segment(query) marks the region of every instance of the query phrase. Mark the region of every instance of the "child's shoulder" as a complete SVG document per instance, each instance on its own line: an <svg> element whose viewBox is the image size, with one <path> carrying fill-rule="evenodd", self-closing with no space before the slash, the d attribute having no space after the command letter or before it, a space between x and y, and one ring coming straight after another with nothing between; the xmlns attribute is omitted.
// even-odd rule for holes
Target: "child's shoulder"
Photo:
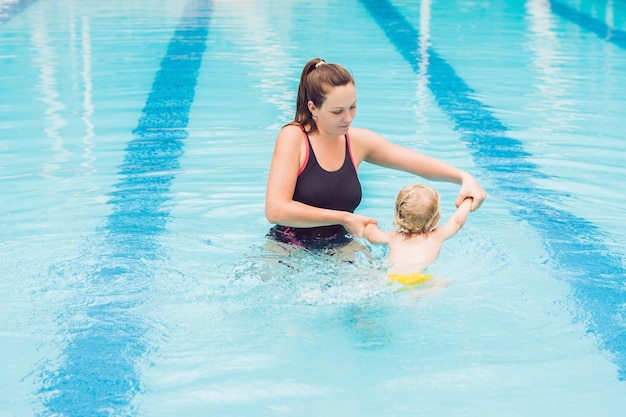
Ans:
<svg viewBox="0 0 626 417"><path fill-rule="evenodd" d="M407 239L406 235L401 232L397 230L391 230L387 232L386 232L391 240L405 241Z"/></svg>
<svg viewBox="0 0 626 417"><path fill-rule="evenodd" d="M435 238L435 239L439 238L442 234L443 229L442 226L440 226L433 229L427 233L427 237L431 238Z"/></svg>
<svg viewBox="0 0 626 417"><path fill-rule="evenodd" d="M390 243L393 243L397 245L411 245L420 244L424 241L426 237L424 234L412 235L408 235L399 231L391 231L389 237L390 239Z"/></svg>

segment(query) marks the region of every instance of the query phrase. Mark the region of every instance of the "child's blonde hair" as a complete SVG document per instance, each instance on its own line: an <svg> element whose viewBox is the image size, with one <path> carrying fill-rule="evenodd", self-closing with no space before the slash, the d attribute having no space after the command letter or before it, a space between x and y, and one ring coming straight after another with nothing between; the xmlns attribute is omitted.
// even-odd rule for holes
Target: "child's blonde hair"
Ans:
<svg viewBox="0 0 626 417"><path fill-rule="evenodd" d="M401 189L396 199L396 216L394 224L399 228L399 232L408 237L415 235L430 232L440 218L439 207L439 195L436 190L428 186L420 184L412 184Z"/></svg>

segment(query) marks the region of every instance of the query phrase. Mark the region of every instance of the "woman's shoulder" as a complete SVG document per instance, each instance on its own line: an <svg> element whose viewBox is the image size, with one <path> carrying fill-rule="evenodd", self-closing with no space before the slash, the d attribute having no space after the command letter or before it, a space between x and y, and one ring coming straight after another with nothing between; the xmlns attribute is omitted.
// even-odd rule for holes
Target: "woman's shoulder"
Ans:
<svg viewBox="0 0 626 417"><path fill-rule="evenodd" d="M351 125L348 134L352 137L360 137L375 134L372 130L364 128L352 126Z"/></svg>
<svg viewBox="0 0 626 417"><path fill-rule="evenodd" d="M290 123L285 125L280 129L279 134L295 134L302 135L303 130L302 125L295 123Z"/></svg>
<svg viewBox="0 0 626 417"><path fill-rule="evenodd" d="M351 140L358 141L364 143L377 143L380 139L384 139L380 135L371 129L356 127L351 126L348 134L349 134Z"/></svg>
<svg viewBox="0 0 626 417"><path fill-rule="evenodd" d="M302 129L301 125L295 124L287 124L281 128L281 129L278 133L277 138L279 141L285 139L290 140L296 138L303 138L304 133Z"/></svg>
<svg viewBox="0 0 626 417"><path fill-rule="evenodd" d="M370 129L355 127L351 126L349 132L348 132L353 151L353 155L357 158L359 162L367 159L374 152L384 147L385 141L380 135Z"/></svg>

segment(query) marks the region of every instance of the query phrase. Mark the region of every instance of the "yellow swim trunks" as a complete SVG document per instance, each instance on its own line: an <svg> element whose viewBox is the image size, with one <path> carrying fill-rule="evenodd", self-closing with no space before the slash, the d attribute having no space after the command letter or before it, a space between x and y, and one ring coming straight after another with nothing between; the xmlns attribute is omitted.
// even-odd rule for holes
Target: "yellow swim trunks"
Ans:
<svg viewBox="0 0 626 417"><path fill-rule="evenodd" d="M427 274L415 273L417 274L388 274L388 277L393 281L408 286L412 286L416 285L421 284L433 278L433 275Z"/></svg>

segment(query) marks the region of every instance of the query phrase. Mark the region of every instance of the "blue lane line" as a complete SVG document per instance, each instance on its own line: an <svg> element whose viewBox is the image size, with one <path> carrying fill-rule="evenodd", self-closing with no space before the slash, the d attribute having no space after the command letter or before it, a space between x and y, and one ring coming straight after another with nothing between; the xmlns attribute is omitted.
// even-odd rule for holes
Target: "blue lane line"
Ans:
<svg viewBox="0 0 626 417"><path fill-rule="evenodd" d="M621 30L612 28L602 21L580 12L577 10L567 5L557 1L551 1L550 4L552 12L562 18L567 20L596 35L606 41L614 44L623 49L626 49L626 32Z"/></svg>
<svg viewBox="0 0 626 417"><path fill-rule="evenodd" d="M7 22L17 15L22 12L29 6L38 0L19 0L19 1L0 4L0 26L4 25Z"/></svg>
<svg viewBox="0 0 626 417"><path fill-rule="evenodd" d="M146 337L151 326L133 311L140 306L150 287L151 261L160 259L158 236L164 233L169 216L169 208L163 204L171 199L170 188L180 166L180 158L183 154L183 141L188 135L186 130L198 75L206 45L211 9L211 0L191 0L169 44L154 81L132 140L128 143L120 174L121 178L111 196L112 212L103 228L97 232L105 242L95 248L97 259L78 259L82 263L89 263L90 268L82 288L85 299L92 299L92 304L79 310L70 318L63 335L69 341L61 356L64 360L56 370L43 372L41 394L47 415L80 417L136 414L131 402L142 386L136 363L150 347Z"/></svg>
<svg viewBox="0 0 626 417"><path fill-rule="evenodd" d="M559 208L563 194L537 188L533 181L544 176L528 158L532 155L524 150L522 142L505 136L509 129L492 114L489 108L474 98L475 92L456 74L454 70L432 47L427 50L429 63L428 68L429 87L440 107L454 123L454 128L471 150L476 165L484 169L488 178L495 186L499 195L519 206L512 214L533 226L543 238L543 243L551 258L553 269L558 276L570 284L574 301L578 306L578 318L597 339L601 348L609 352L618 368L618 380L626 380L626 325L624 317L624 304L626 300L626 260L619 255L612 253L605 243L609 238L591 223ZM417 73L421 58L418 46L419 33L392 4L384 0L360 0L391 42Z"/></svg>

